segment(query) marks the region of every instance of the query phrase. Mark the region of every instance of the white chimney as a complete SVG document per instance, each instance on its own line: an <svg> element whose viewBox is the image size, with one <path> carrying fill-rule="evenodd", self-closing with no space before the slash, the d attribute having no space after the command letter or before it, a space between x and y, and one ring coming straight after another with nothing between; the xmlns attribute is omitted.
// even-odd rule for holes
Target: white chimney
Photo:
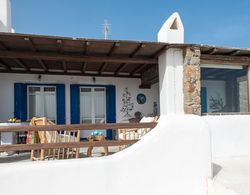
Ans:
<svg viewBox="0 0 250 195"><path fill-rule="evenodd" d="M172 14L165 22L158 33L158 40L159 42L174 43L184 43L184 27L180 17L178 13L176 12Z"/></svg>
<svg viewBox="0 0 250 195"><path fill-rule="evenodd" d="M10 0L0 0L0 32L12 32L11 17L11 4Z"/></svg>
<svg viewBox="0 0 250 195"><path fill-rule="evenodd" d="M183 50L180 48L168 48L162 52L158 58L159 70L160 106L160 115L169 114L184 114L184 105L183 82ZM158 41L161 42L169 43L173 44L178 43L184 43L184 28L182 22L178 13L173 13L166 21L163 25L158 33Z"/></svg>

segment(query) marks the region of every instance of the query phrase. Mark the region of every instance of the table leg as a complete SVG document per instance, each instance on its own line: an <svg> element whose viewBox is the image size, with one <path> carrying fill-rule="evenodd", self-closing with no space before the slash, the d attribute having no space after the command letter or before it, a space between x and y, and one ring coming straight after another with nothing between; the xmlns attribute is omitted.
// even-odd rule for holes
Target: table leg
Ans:
<svg viewBox="0 0 250 195"><path fill-rule="evenodd" d="M104 148L104 152L105 156L107 156L109 152L108 151L108 147L106 145Z"/></svg>
<svg viewBox="0 0 250 195"><path fill-rule="evenodd" d="M93 156L92 155L93 146L89 146L91 147L88 147L87 152L87 156L89 157Z"/></svg>

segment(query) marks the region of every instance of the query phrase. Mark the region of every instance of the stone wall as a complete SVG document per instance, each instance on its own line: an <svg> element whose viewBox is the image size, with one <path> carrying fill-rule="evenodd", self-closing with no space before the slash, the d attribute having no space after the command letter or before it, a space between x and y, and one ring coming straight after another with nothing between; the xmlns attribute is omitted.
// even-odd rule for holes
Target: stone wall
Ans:
<svg viewBox="0 0 250 195"><path fill-rule="evenodd" d="M200 91L201 87L200 74L200 58L201 52L200 54L200 49L195 47L191 47L193 48L187 48L184 53L184 59L183 80L184 106L184 110L185 114L192 114L201 115L201 108Z"/></svg>

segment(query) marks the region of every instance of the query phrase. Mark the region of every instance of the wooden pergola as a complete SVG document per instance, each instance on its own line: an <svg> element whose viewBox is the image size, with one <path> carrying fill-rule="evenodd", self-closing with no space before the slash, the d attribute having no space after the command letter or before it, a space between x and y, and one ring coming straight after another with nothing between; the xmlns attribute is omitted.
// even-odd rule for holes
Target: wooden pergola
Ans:
<svg viewBox="0 0 250 195"><path fill-rule="evenodd" d="M148 88L153 84L158 82L159 78L158 73L158 56L168 48L182 48L193 47L198 47L201 52L201 63L210 64L217 64L250 65L250 49L229 48L192 44L171 44L155 42L135 41L113 40L107 40L87 39L37 35L10 33L0 33L0 73L15 73L38 74L73 75L83 76L87 76L139 78L141 79L141 87Z"/></svg>

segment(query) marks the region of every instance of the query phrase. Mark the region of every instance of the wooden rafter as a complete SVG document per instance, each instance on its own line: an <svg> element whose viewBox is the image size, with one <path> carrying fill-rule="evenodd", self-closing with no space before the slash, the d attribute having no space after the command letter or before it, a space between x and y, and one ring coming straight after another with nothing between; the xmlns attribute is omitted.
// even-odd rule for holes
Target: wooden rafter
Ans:
<svg viewBox="0 0 250 195"><path fill-rule="evenodd" d="M120 43L118 42L117 42L113 43L113 44L107 55L107 56L111 56L120 45Z"/></svg>
<svg viewBox="0 0 250 195"><path fill-rule="evenodd" d="M201 63L206 64L223 64L232 65L250 65L250 57L244 56L239 56L221 55L214 55L202 54L201 57Z"/></svg>
<svg viewBox="0 0 250 195"><path fill-rule="evenodd" d="M5 68L5 70L10 70L10 67L0 59L0 66L1 66Z"/></svg>
<svg viewBox="0 0 250 195"><path fill-rule="evenodd" d="M153 84L157 83L159 80L158 66L156 65L152 66L149 69L142 73L141 79L141 83L140 87L143 88L148 88L149 85L149 87Z"/></svg>
<svg viewBox="0 0 250 195"><path fill-rule="evenodd" d="M67 62L66 61L62 61L63 69L66 74L67 71Z"/></svg>
<svg viewBox="0 0 250 195"><path fill-rule="evenodd" d="M9 51L1 51L0 53L0 57L3 58L9 58L13 59L17 58L24 59L34 59L53 60L57 61L64 60L70 62L70 61L75 62L97 62L118 63L125 63L144 64L157 64L158 60L153 58L149 58L143 57L139 58L123 57L118 57L108 56L110 57L104 56L92 56L75 55L63 54L48 52L29 52Z"/></svg>
<svg viewBox="0 0 250 195"><path fill-rule="evenodd" d="M88 47L90 44L90 42L89 41L85 41L83 45L83 55L87 55L88 53Z"/></svg>
<svg viewBox="0 0 250 195"><path fill-rule="evenodd" d="M126 63L122 63L117 69L115 72L115 75L118 75L122 69L123 70L128 64Z"/></svg>
<svg viewBox="0 0 250 195"><path fill-rule="evenodd" d="M96 77L101 76L97 73L89 73L85 72L84 75L81 71L77 72L69 72L69 70L66 74L65 72L52 71L52 69L50 69L46 72L38 70L32 70L26 71L13 69L11 70L0 70L0 72L11 73L16 73L20 74L29 73L38 74L57 75L64 75L81 76L87 76ZM112 77L129 78L140 78L140 76L120 75L106 74L102 74L102 77Z"/></svg>
<svg viewBox="0 0 250 195"><path fill-rule="evenodd" d="M83 62L82 65L82 74L85 74L86 68L86 62Z"/></svg>
<svg viewBox="0 0 250 195"><path fill-rule="evenodd" d="M227 54L228 55L235 56L239 55L241 51L240 50L237 50L233 51Z"/></svg>
<svg viewBox="0 0 250 195"><path fill-rule="evenodd" d="M107 55L107 56L111 56L115 51L115 49L119 47L121 45L117 42L115 42L112 46ZM100 75L101 75L104 69L106 68L107 64L106 62L103 62L99 70L98 71Z"/></svg>
<svg viewBox="0 0 250 195"><path fill-rule="evenodd" d="M163 46L152 55L151 57L155 57L153 58L157 57L164 51L168 48L165 44L164 46Z"/></svg>
<svg viewBox="0 0 250 195"><path fill-rule="evenodd" d="M44 70L46 73L48 70L48 69L46 65L43 61L44 60L38 59L38 61L40 65Z"/></svg>
<svg viewBox="0 0 250 195"><path fill-rule="evenodd" d="M57 40L58 52L63 53L64 52L63 47L64 47L63 42L63 40Z"/></svg>
<svg viewBox="0 0 250 195"><path fill-rule="evenodd" d="M136 73L141 71L147 67L149 65L147 64L142 64L144 65L140 65L129 74L132 75L132 76L136 74Z"/></svg>
<svg viewBox="0 0 250 195"><path fill-rule="evenodd" d="M20 59L14 58L13 60L20 66L26 70L27 71L29 71L29 69Z"/></svg>
<svg viewBox="0 0 250 195"><path fill-rule="evenodd" d="M139 44L136 48L129 56L129 58L132 58L136 56L140 50L141 48L145 47L145 45L141 43L142 44ZM117 75L124 69L126 68L129 63L125 63L127 62L123 63L119 66L115 72L115 75Z"/></svg>
<svg viewBox="0 0 250 195"><path fill-rule="evenodd" d="M28 44L31 50L31 51L36 52L37 50L33 42L32 38L28 37L25 37L24 40L27 41Z"/></svg>
<svg viewBox="0 0 250 195"><path fill-rule="evenodd" d="M103 64L102 62L102 64L98 71L100 75L101 75L104 69L106 68L107 64L105 61Z"/></svg>
<svg viewBox="0 0 250 195"><path fill-rule="evenodd" d="M218 50L217 48L212 48L209 52L210 56L211 55L215 54Z"/></svg>

